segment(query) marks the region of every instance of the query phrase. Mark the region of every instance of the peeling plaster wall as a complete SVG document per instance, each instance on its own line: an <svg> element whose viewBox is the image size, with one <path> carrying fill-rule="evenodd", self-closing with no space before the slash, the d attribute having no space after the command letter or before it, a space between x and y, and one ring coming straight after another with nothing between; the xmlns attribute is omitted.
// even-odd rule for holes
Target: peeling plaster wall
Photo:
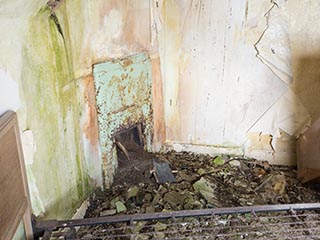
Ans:
<svg viewBox="0 0 320 240"><path fill-rule="evenodd" d="M0 114L9 109L18 111L32 202L33 212L42 218L66 218L72 214L91 188L103 185L101 155L99 146L94 84L91 65L115 58L124 58L142 52L153 54L157 52L157 36L152 32L150 2L137 0L125 1L85 1L63 1L54 9L55 17L50 17L51 12L44 1L38 0L27 4L19 0L3 2L0 7L1 29L2 34L0 64ZM159 133L155 147L159 149L164 139L163 122L159 118L156 125ZM152 72L159 73L160 59L156 57L152 59ZM156 82L153 92L161 91L161 78L152 75L152 81ZM161 113L162 100L156 104L160 109L157 113Z"/></svg>
<svg viewBox="0 0 320 240"><path fill-rule="evenodd" d="M101 62L115 58L124 58L142 52L150 52L158 50L151 44L150 6L148 0L137 0L124 1L110 0L106 1L102 0L91 1L82 0L78 1L64 1L64 5L59 8L64 7L68 14L66 15L70 36L70 44L73 54L73 60L76 79L83 76L92 74L92 65Z"/></svg>
<svg viewBox="0 0 320 240"><path fill-rule="evenodd" d="M189 150L214 154L230 152L265 159L277 164L296 164L294 144L296 138L302 130L319 116L319 81L318 76L319 63L317 55L319 47L317 46L319 31L316 26L318 22L319 3L310 0L300 1L277 1L231 0L225 1L211 0L176 1L161 1L159 13L161 25L159 34L160 52L164 82L164 99L167 147L179 150Z"/></svg>
<svg viewBox="0 0 320 240"><path fill-rule="evenodd" d="M159 116L163 112L162 91L162 78L159 79L160 67L160 59L157 55L157 43L156 34L153 29L151 18L151 11L150 7L153 2L146 0L142 1L138 0L122 1L111 0L107 1L100 0L94 1L83 1L64 1L62 6L59 7L57 14L58 18L63 19L62 28L68 28L69 36L68 43L72 52L73 66L78 88L77 92L80 100L82 133L82 137L85 148L85 161L89 164L91 169L98 165L99 167L104 166L107 178L105 182L109 184L113 169L107 167L101 161L102 156L97 139L98 126L96 120L94 105L91 98L95 95L92 71L92 66L95 64L115 59L124 59L142 52L153 56L151 60L152 64L152 79L155 83L152 90L157 93L158 102L152 106L155 113L154 123L156 135L154 135L153 150L160 150L165 137L164 130L164 122L163 115ZM97 170L89 171L89 176L96 176ZM96 149L98 149L100 156L96 157ZM62 10L68 13L60 15Z"/></svg>
<svg viewBox="0 0 320 240"><path fill-rule="evenodd" d="M18 111L27 166L28 177L32 199L33 213L44 218L64 218L71 214L79 202L93 186L102 186L102 164L98 138L98 130L95 104L95 92L92 71L93 64L115 58L124 58L143 51L152 54L157 52L156 41L150 22L150 2L137 0L127 1L62 1L55 10L55 18L50 17L50 11L46 6L46 1L36 1L26 4L21 0L3 2L0 8L2 37L1 42L0 83L0 113L10 109ZM163 140L163 121L157 120L157 132L162 134L157 140L155 148L159 149ZM152 60L152 71L160 72L160 59ZM161 79L156 75L152 80L157 82L154 92L161 91ZM160 110L162 105L157 103Z"/></svg>
<svg viewBox="0 0 320 240"><path fill-rule="evenodd" d="M29 3L17 0L15 1L3 1L0 6L1 30L0 85L0 114L10 109L18 112L19 121L24 152L33 212L34 214L43 218L64 218L71 215L90 189L86 172L83 167L83 151L79 139L78 117L79 113L76 98L76 91L75 84L70 82L74 79L72 65L69 59L70 54L56 25L54 19L50 18L50 10L46 8L45 1L33 1Z"/></svg>
<svg viewBox="0 0 320 240"><path fill-rule="evenodd" d="M32 201L33 212L45 218L64 218L73 211L92 186L102 186L102 164L99 147L94 84L91 65L117 58L124 58L142 52L151 55L153 95L159 99L153 99L155 135L154 149L160 150L164 137L171 148L214 154L222 153L245 154L279 163L294 164L294 140L309 122L314 122L320 115L318 104L320 96L319 66L319 2L310 0L273 0L230 0L226 1L212 0L143 0L128 0L62 1L55 11L56 18L51 17L45 1L40 0L28 2L16 0L1 2L0 11L1 40L0 57L0 114L9 109L18 112ZM165 121L167 129L162 129Z"/></svg>

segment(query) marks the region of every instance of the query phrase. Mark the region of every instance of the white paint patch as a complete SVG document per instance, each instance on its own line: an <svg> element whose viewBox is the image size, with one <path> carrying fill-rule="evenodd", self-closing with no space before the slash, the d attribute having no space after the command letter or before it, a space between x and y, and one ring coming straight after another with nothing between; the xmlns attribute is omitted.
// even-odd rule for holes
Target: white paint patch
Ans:
<svg viewBox="0 0 320 240"><path fill-rule="evenodd" d="M114 39L118 38L122 33L123 25L122 13L115 9L111 9L109 13L109 14L104 17L104 23L103 27L105 31L108 31L111 38Z"/></svg>
<svg viewBox="0 0 320 240"><path fill-rule="evenodd" d="M25 130L21 135L21 139L23 150L25 164L30 165L34 162L33 161L34 154L36 150L36 146L34 140L33 134L31 130Z"/></svg>
<svg viewBox="0 0 320 240"><path fill-rule="evenodd" d="M102 164L101 159L102 159L101 155L100 148L98 148L98 152L96 146L93 146L85 135L86 134L82 134L83 146L85 165L86 163L86 169L87 173L91 180L95 181L94 183L90 183L96 187L102 187L103 185L102 172L101 168Z"/></svg>
<svg viewBox="0 0 320 240"><path fill-rule="evenodd" d="M101 59L105 58L108 54L110 57L118 57L123 56L124 47L119 44L120 38L122 34L123 30L123 17L121 12L115 9L111 9L109 13L104 17L102 26L99 27L93 37L91 45L94 50L94 54L96 58Z"/></svg>
<svg viewBox="0 0 320 240"><path fill-rule="evenodd" d="M0 114L1 114L8 110L12 110L15 111L21 107L21 103L19 95L19 88L17 83L13 80L12 79L9 73L2 69L0 69Z"/></svg>

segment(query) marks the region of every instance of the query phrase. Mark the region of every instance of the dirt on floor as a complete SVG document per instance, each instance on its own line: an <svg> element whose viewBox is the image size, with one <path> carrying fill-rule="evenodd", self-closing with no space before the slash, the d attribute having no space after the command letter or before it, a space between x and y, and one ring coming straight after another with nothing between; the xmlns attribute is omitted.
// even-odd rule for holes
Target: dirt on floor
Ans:
<svg viewBox="0 0 320 240"><path fill-rule="evenodd" d="M148 153L138 154L139 148L129 150L131 160L122 159L112 187L108 190L95 192L91 198L86 217L109 216L107 215L121 214L150 213L154 212L223 207L245 206L269 204L302 203L320 202L320 184L316 183L305 185L300 184L296 177L297 173L296 168L285 166L271 166L267 162L254 159L248 159L240 157L218 156L214 158L210 156L183 152L182 153L172 152L155 155ZM150 173L153 157L169 162L177 182L162 184L158 184Z"/></svg>
<svg viewBox="0 0 320 240"><path fill-rule="evenodd" d="M119 168L115 176L113 185L109 190L95 192L90 199L90 205L84 217L95 217L127 214L148 213L183 210L274 204L297 203L307 203L320 202L320 185L316 183L305 185L298 182L296 168L285 166L271 166L265 161L240 157L222 156L211 157L211 156L184 152L180 153L172 152L157 155L144 152L142 148L132 143L132 145L125 145L131 160L119 151L118 157L119 163ZM275 239L292 239L283 236L298 236L296 232L287 232L294 231L298 228L302 228L301 239L319 239L305 237L310 236L315 232L306 232L304 228L320 223L318 215L313 218L310 224L297 222L297 217L282 217L278 214L269 215L266 222L263 217L257 220L256 215L248 219L248 215L235 217L230 215L212 220L193 219L187 222L179 221L174 223L157 221L151 223L139 222L129 226L125 224L115 224L111 228L106 225L79 228L77 239L265 239L274 235ZM176 180L175 182L162 184L157 183L152 172L154 159L169 163ZM307 219L301 214L300 221ZM206 237L197 238L200 233ZM261 229L262 224L269 224ZM240 228L237 224L244 225ZM284 228L284 224L290 227ZM132 235L132 231L138 233Z"/></svg>

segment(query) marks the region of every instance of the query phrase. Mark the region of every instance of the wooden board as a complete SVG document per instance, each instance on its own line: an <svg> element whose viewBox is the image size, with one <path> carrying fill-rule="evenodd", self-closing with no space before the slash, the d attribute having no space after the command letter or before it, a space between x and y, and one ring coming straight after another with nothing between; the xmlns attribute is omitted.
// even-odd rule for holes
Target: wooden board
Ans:
<svg viewBox="0 0 320 240"><path fill-rule="evenodd" d="M21 145L18 124L16 114L13 112L7 112L0 117L0 239L12 239L21 220L24 224L24 227L27 239L33 239L31 223L31 211L24 162Z"/></svg>
<svg viewBox="0 0 320 240"><path fill-rule="evenodd" d="M318 182L320 178L320 118L311 125L311 126L307 131L300 136L297 142L297 148L298 170L298 178L302 181L300 182L304 183L317 180Z"/></svg>

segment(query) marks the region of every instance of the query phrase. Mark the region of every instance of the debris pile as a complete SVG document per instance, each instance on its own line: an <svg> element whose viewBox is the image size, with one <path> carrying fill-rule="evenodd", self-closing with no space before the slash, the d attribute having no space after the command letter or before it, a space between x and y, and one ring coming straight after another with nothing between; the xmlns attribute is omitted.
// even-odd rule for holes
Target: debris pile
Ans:
<svg viewBox="0 0 320 240"><path fill-rule="evenodd" d="M126 214L149 213L168 211L199 209L225 207L248 206L270 204L303 203L319 202L320 198L320 185L316 184L302 185L297 179L297 173L295 167L281 166L270 166L268 162L238 157L220 156L214 158L209 156L183 152L184 153L171 152L154 156L158 159L162 159L169 163L176 181L171 183L160 184L154 179L143 182L131 184L126 183L120 184L118 180L116 185L104 192L100 191L95 192L91 198L90 204L85 217L109 216L119 214ZM87 234L90 228L86 228L82 230ZM162 227L160 223L156 226ZM146 174L144 169L142 174Z"/></svg>

